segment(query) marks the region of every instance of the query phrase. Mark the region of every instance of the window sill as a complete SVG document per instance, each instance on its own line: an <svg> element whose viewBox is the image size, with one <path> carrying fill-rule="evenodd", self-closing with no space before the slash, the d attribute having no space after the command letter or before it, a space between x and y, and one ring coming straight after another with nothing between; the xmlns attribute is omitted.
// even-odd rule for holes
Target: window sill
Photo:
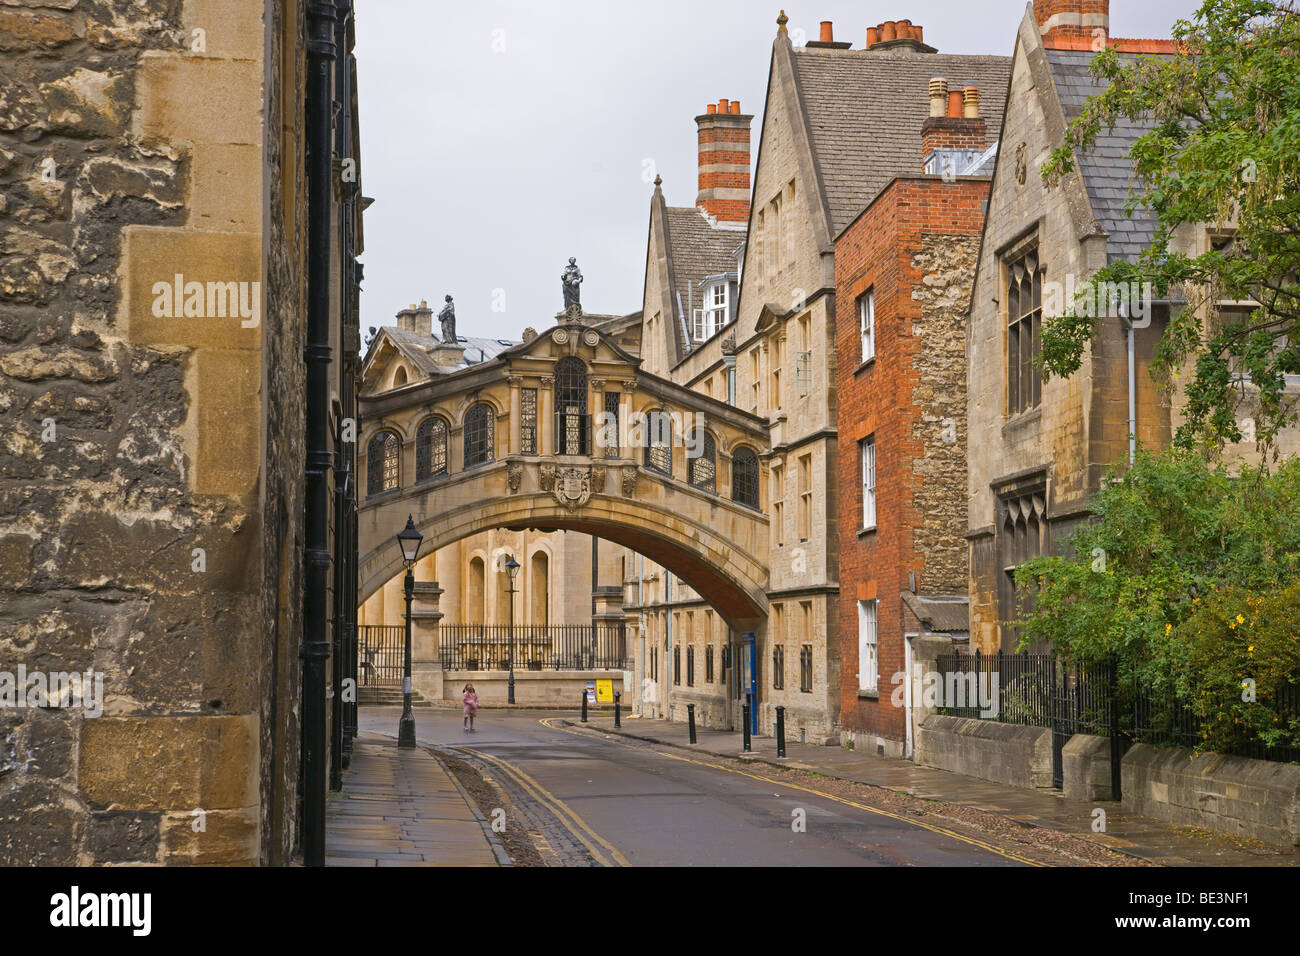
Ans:
<svg viewBox="0 0 1300 956"><path fill-rule="evenodd" d="M1004 435L1011 431L1041 421L1042 409L1040 404L1032 409L1018 413L1005 421L1001 430Z"/></svg>
<svg viewBox="0 0 1300 956"><path fill-rule="evenodd" d="M872 357L864 361L854 370L853 375L858 376L867 369L875 364L877 358L873 355Z"/></svg>
<svg viewBox="0 0 1300 956"><path fill-rule="evenodd" d="M877 532L878 526L874 524L873 525L861 528L857 533L857 537L861 538L869 534Z"/></svg>
<svg viewBox="0 0 1300 956"><path fill-rule="evenodd" d="M857 698L860 700L879 700L880 698L879 690L865 690L859 689L857 693Z"/></svg>

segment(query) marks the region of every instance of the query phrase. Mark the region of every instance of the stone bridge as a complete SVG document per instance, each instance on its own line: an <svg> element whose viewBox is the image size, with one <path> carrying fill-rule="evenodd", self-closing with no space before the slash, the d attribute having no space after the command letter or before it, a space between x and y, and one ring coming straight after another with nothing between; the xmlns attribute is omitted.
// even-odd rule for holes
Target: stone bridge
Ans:
<svg viewBox="0 0 1300 956"><path fill-rule="evenodd" d="M487 529L574 530L621 544L661 564L700 593L736 631L761 631L768 612L769 521L761 508L769 449L767 422L730 405L639 370L640 361L572 309L554 327L483 362L360 400L359 600L363 602L403 568L395 537L411 514L425 539L422 555Z"/></svg>

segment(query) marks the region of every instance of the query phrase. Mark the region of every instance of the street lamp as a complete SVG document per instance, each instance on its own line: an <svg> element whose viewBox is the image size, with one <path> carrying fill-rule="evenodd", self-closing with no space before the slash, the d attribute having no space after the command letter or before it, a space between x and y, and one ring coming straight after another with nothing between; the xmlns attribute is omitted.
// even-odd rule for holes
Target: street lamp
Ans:
<svg viewBox="0 0 1300 956"><path fill-rule="evenodd" d="M512 705L515 703L515 687L514 666L515 650L513 628L515 587L514 583L521 566L510 555L505 563L504 568L509 577L510 585L508 591L510 598L509 627L510 651L509 661L510 665L508 685L508 703Z"/></svg>
<svg viewBox="0 0 1300 956"><path fill-rule="evenodd" d="M412 626L411 620L414 585L413 567L418 557L423 538L415 527L412 516L408 515L407 526L396 536L406 568L404 587L406 612L405 623L403 694L403 712L399 723L398 746L402 748L412 748L416 747L415 723L412 708L411 692Z"/></svg>

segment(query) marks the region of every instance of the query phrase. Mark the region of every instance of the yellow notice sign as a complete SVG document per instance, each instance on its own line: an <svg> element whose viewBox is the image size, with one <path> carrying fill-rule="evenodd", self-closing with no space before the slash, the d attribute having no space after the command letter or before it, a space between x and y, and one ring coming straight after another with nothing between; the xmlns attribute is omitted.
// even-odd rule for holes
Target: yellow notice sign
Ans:
<svg viewBox="0 0 1300 956"><path fill-rule="evenodd" d="M597 702L613 702L613 684L612 680L596 680Z"/></svg>

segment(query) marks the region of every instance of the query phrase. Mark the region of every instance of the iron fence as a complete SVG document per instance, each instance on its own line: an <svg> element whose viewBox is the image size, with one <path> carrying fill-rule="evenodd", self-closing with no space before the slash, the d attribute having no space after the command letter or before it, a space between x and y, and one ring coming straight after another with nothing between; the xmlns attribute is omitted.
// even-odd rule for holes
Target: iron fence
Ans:
<svg viewBox="0 0 1300 956"><path fill-rule="evenodd" d="M358 633L357 679L362 687L401 687L404 674L404 651L405 625L361 625L357 627Z"/></svg>
<svg viewBox="0 0 1300 956"><path fill-rule="evenodd" d="M514 627L471 625L439 625L439 650L442 667L447 670L508 670L513 654L516 670L629 670L631 666L625 624L575 625L559 626L523 625Z"/></svg>

